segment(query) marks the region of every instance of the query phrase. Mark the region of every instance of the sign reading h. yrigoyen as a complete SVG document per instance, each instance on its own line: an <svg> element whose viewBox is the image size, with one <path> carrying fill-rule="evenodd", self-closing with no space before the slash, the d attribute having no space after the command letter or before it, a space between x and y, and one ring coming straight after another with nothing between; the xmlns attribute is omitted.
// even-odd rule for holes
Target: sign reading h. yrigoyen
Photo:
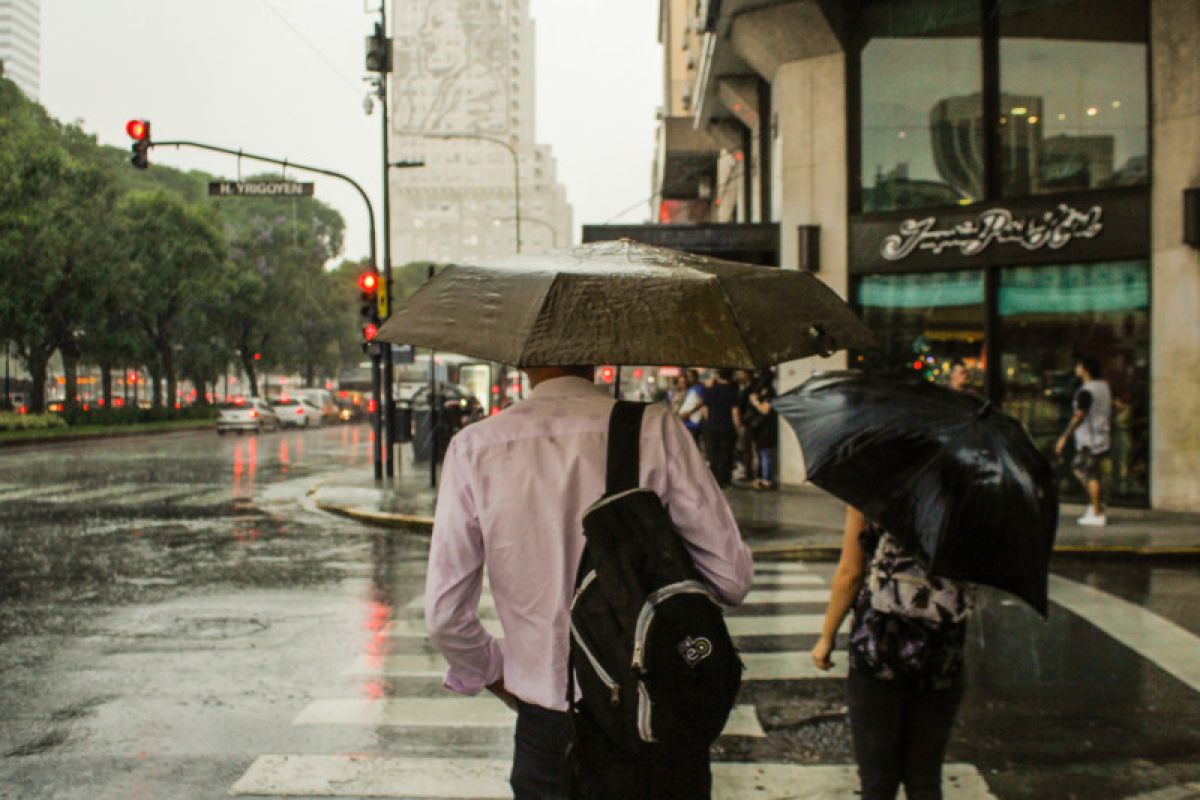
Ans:
<svg viewBox="0 0 1200 800"><path fill-rule="evenodd" d="M208 187L210 196L248 197L287 197L310 196L314 195L314 184L288 181L211 181Z"/></svg>

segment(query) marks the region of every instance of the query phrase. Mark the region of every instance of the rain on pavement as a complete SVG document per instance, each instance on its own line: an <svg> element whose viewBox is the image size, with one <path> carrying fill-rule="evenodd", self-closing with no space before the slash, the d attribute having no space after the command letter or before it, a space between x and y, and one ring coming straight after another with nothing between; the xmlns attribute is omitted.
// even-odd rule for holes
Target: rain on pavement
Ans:
<svg viewBox="0 0 1200 800"><path fill-rule="evenodd" d="M210 432L0 451L0 709L0 798L199 798L236 796L505 797L513 721L496 701L450 696L439 687L440 661L420 632L425 539L403 531L372 528L321 513L308 502L308 491L333 475L357 469L369 483L370 432L361 425L220 439ZM986 591L971 627L969 688L947 761L947 798L1189 798L1187 786L1200 781L1200 683L1177 658L1200 652L1200 623L1187 601L1200 584L1200 572L1194 564L1057 561L1048 623L1008 598ZM843 696L844 652L833 677L814 673L808 658L833 565L760 562L749 603L731 616L748 669L739 706L714 751L717 797L782 798L851 797L855 787Z"/></svg>

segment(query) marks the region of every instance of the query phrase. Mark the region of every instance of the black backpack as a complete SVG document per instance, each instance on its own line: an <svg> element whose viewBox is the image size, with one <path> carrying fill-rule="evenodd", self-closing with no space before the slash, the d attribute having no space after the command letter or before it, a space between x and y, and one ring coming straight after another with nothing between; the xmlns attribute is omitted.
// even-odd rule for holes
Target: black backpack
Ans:
<svg viewBox="0 0 1200 800"><path fill-rule="evenodd" d="M571 627L568 700L573 718L581 709L619 747L647 757L662 757L674 752L706 750L723 730L740 688L743 667L725 623L722 609L705 584L656 492L639 487L639 442L645 404L618 401L610 417L605 495L583 514L585 541L570 612ZM576 679L583 699L576 703Z"/></svg>

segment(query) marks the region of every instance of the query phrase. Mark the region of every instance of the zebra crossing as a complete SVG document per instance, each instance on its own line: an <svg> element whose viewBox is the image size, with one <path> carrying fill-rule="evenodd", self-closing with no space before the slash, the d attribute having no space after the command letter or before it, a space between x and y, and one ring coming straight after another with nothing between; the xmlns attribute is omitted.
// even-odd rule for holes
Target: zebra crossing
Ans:
<svg viewBox="0 0 1200 800"><path fill-rule="evenodd" d="M346 753L260 754L229 790L234 796L432 798L510 798L511 736L488 739L487 752L479 753L479 734L512 732L516 716L488 694L468 699L439 690L446 664L430 645L424 629L422 597L401 605L396 619L378 620L366 645L341 672L369 689L352 697L319 697L298 711L291 725L319 728L336 736L336 730L386 731L388 746L367 752L355 751L354 738L346 738ZM744 648L745 681L829 681L845 677L844 657L830 674L814 669L806 648L786 649L799 636L810 644L820 630L828 589L820 574L799 562L757 564L754 589L744 604L726 616L735 640L755 636L755 648ZM777 800L784 798L837 798L853 796L858 789L854 766L752 762L714 764L714 799ZM986 800L993 797L979 772L969 764L950 764L945 769L946 797L952 800ZM753 704L737 705L722 736L749 742L769 737ZM480 608L484 624L497 636L501 632L490 590L485 586ZM429 737L440 737L436 756L416 756L411 751L430 752ZM464 736L475 744L456 746L456 736Z"/></svg>
<svg viewBox="0 0 1200 800"><path fill-rule="evenodd" d="M80 483L63 483L21 487L11 484L0 485L0 503L19 501L42 504L64 509L83 506L127 508L156 503L185 508L200 508L231 503L235 500L233 487L217 488L208 484L187 484L149 485L126 482L115 482L88 488Z"/></svg>

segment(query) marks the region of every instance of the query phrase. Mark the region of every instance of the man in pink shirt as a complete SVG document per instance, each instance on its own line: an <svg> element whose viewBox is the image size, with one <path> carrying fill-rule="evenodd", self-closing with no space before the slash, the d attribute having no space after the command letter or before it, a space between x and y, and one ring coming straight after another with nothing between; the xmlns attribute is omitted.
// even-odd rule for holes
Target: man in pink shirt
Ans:
<svg viewBox="0 0 1200 800"><path fill-rule="evenodd" d="M604 494L608 421L615 400L593 384L594 367L530 368L531 397L496 416L465 428L451 441L444 464L430 552L426 592L426 621L433 642L450 664L443 684L452 691L471 696L486 688L518 712L512 782L516 799L566 797L570 732L566 703L570 599L584 542L582 520L585 510ZM723 603L737 606L752 587L752 562L727 502L687 431L664 407L650 407L644 417L641 435L640 484L658 493L708 585ZM505 638L502 645L483 628L477 613L485 570Z"/></svg>

